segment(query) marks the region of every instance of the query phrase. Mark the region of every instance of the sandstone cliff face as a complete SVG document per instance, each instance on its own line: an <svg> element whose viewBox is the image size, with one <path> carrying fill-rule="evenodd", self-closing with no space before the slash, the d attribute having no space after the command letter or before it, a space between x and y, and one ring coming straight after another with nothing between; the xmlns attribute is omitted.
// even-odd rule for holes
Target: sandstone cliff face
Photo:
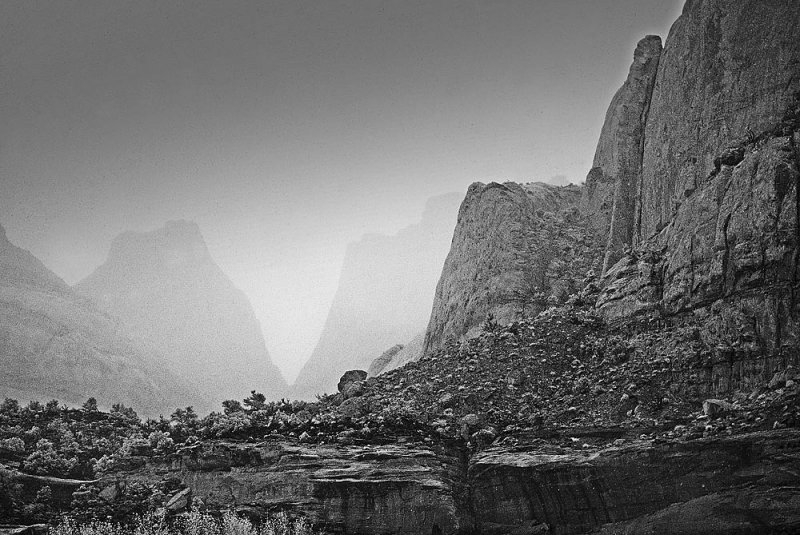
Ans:
<svg viewBox="0 0 800 535"><path fill-rule="evenodd" d="M662 57L647 122L643 162L637 249L609 270L598 308L609 319L624 320L642 314L691 317L701 325L697 335L714 351L715 381L733 387L787 363L788 353L799 346L796 291L800 224L798 218L800 101L798 95L800 44L800 5L795 2L740 2L706 1L687 3L684 13L673 27Z"/></svg>
<svg viewBox="0 0 800 535"><path fill-rule="evenodd" d="M196 224L181 221L167 223L163 228L147 233L124 233L114 240L107 261L88 277L76 285L76 290L97 302L103 309L120 318L131 332L164 355L164 365L193 383L199 389L184 404L193 404L201 410L218 409L220 402L226 399L243 399L253 388L272 398L279 398L286 393L286 383L268 355L259 325L245 295L233 285L211 258Z"/></svg>
<svg viewBox="0 0 800 535"><path fill-rule="evenodd" d="M635 207L642 168L642 158L645 125L647 120L651 97L662 49L661 40L658 36L648 36L638 43L627 79L615 95L608 109L594 158L593 167L588 174L580 208L590 216L590 222L599 242L606 245L602 270L604 272L619 259L625 246L631 244L635 225Z"/></svg>
<svg viewBox="0 0 800 535"><path fill-rule="evenodd" d="M25 496L34 496L43 485L51 486L57 507L66 507L82 482L105 502L123 499L129 489L163 488L166 481L180 481L182 501L166 499L178 510L198 504L213 511L233 510L257 517L280 511L307 518L322 533L377 534L549 533L563 535L601 532L606 533L740 534L790 532L800 527L800 492L796 485L800 436L795 429L663 444L637 440L588 452L543 445L541 440L510 445L496 445L466 459L455 445L304 445L290 439L270 437L259 443L210 442L189 447L167 456L140 455L127 458L127 465L107 473L98 480L83 482L31 476L0 469L0 487L14 486Z"/></svg>
<svg viewBox="0 0 800 535"><path fill-rule="evenodd" d="M281 510L307 518L326 533L383 534L455 533L469 530L469 517L464 518L462 466L459 456L420 445L350 446L304 445L282 438L268 438L260 444L206 443L166 458L134 458L128 471L118 471L105 477L102 486L118 488L137 483L153 484L170 477L177 478L191 489L191 497L213 510L231 509L257 516Z"/></svg>
<svg viewBox="0 0 800 535"><path fill-rule="evenodd" d="M727 146L769 129L778 123L800 85L800 5L792 0L746 1L735 0L689 0L671 30L660 59L645 131L639 206L641 216L635 239L642 241L668 224L675 213L676 205L714 169L714 159Z"/></svg>
<svg viewBox="0 0 800 535"><path fill-rule="evenodd" d="M498 322L509 322L523 312L519 299L515 299L514 292L526 293L540 290L544 297L558 297L583 278L592 261L582 248L589 248L588 238L582 230L586 228L576 209L581 193L577 186L558 187L540 183L522 184L510 183L472 184L461 206L451 248L442 270L425 339L425 353L439 349L447 339L457 340L477 329L491 312ZM582 262L564 262L569 255L580 257Z"/></svg>
<svg viewBox="0 0 800 535"><path fill-rule="evenodd" d="M336 392L336 384L343 372L350 369L367 369L375 358L392 345L409 341L423 329L431 309L432 298L438 277L451 240L459 202L459 194L450 194L429 199L420 223L402 230L393 236L369 235L348 247L338 288L318 344L296 380L292 396L311 399L315 393Z"/></svg>
<svg viewBox="0 0 800 535"><path fill-rule="evenodd" d="M110 407L114 402L132 406L142 415L154 416L174 409L187 392L185 383L160 365L155 354L147 352L129 338L121 326L86 299L81 297L30 253L13 245L7 240L4 230L0 228L0 377L0 396L26 400L47 400L55 398L68 403L79 404L94 396L102 406Z"/></svg>
<svg viewBox="0 0 800 535"><path fill-rule="evenodd" d="M794 484L797 459L788 459L782 449L796 450L800 444L797 431L748 435L665 446L636 444L611 448L590 454L511 451L507 448L493 448L476 456L470 463L469 471L474 511L480 511L478 527L487 533L494 526L503 526L508 533L513 526L546 524L554 535L589 533L605 525L603 533L743 534L775 532L800 528L800 492Z"/></svg>

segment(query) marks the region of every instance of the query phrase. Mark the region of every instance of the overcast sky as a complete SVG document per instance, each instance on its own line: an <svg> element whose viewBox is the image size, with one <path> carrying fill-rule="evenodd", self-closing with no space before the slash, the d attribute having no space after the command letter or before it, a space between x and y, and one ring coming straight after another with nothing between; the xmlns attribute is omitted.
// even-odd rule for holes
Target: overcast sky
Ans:
<svg viewBox="0 0 800 535"><path fill-rule="evenodd" d="M2 0L0 8L0 219L14 243L31 251L70 284L82 279L104 260L113 237L124 230L150 230L173 218L198 222L216 261L250 298L261 321L269 350L290 381L315 345L336 286L346 244L367 232L392 233L419 220L426 198L451 191L464 191L473 180L548 180L559 174L579 183L588 171L607 105L626 75L637 40L650 32L665 37L683 2L675 0L322 0L250 1L88 0L74 1Z"/></svg>

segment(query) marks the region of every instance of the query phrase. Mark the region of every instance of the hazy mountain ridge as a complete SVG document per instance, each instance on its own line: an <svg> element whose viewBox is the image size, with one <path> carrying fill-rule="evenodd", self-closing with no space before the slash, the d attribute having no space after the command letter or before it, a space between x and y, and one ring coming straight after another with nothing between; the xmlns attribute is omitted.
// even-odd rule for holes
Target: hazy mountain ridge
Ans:
<svg viewBox="0 0 800 535"><path fill-rule="evenodd" d="M460 196L454 193L435 197L427 202L420 222L401 230L393 236L371 234L348 246L339 285L317 346L295 382L294 395L307 398L316 393L333 392L342 373L349 369L367 369L372 361L391 345L408 342L424 329L430 310L434 288L450 243Z"/></svg>
<svg viewBox="0 0 800 535"><path fill-rule="evenodd" d="M71 404L79 404L94 396L103 407L122 402L145 415L167 414L182 402L189 393L186 384L177 376L161 368L157 356L141 348L116 321L101 311L89 300L77 294L29 252L15 246L8 241L4 230L0 226L0 352L3 372L0 378L1 396L30 400L47 400L55 398Z"/></svg>
<svg viewBox="0 0 800 535"><path fill-rule="evenodd" d="M246 296L237 289L212 259L197 225L186 221L177 221L151 232L139 233L125 232L113 241L107 261L94 272L75 286L77 291L94 300L105 310L118 317L132 333L160 351L164 356L163 365L184 377L200 389L191 401L208 409L217 408L223 399L238 399L254 388L271 398L278 398L286 394L286 383L268 355L258 322Z"/></svg>

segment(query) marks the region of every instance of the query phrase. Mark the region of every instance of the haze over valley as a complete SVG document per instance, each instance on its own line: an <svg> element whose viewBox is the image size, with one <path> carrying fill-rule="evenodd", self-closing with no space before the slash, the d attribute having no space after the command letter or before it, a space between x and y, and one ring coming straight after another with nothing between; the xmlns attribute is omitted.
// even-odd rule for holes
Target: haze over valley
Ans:
<svg viewBox="0 0 800 535"><path fill-rule="evenodd" d="M695 535L800 533L800 23L798 0L338 0L312 1L10 0L0 7L0 535L542 535Z"/></svg>

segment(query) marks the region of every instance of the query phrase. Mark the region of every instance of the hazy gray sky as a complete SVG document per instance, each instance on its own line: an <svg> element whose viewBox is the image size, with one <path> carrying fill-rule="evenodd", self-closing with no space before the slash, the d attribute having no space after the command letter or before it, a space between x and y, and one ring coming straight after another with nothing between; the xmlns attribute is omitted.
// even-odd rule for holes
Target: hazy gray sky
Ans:
<svg viewBox="0 0 800 535"><path fill-rule="evenodd" d="M665 37L683 2L675 0L390 0L244 1L92 0L70 1L2 0L0 9L0 220L14 243L30 250L70 284L86 276L105 259L112 237L125 230L148 230L180 217L198 222L217 262L250 298L263 325L268 348L290 381L315 345L336 285L346 244L367 232L393 233L419 219L426 198L450 191L463 191L475 180L547 180L559 174L581 182L590 166L606 107L627 73L636 40L651 32Z"/></svg>

